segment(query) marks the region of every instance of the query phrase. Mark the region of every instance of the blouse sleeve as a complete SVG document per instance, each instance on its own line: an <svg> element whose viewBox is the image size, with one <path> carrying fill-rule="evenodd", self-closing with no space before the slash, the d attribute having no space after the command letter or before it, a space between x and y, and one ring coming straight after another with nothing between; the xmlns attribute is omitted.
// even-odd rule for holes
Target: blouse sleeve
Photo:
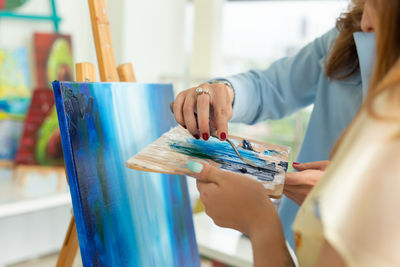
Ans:
<svg viewBox="0 0 400 267"><path fill-rule="evenodd" d="M360 116L353 129L345 139L340 148L326 174L333 177L324 185L318 198L318 203L325 239L338 251L349 266L400 266L400 145L400 127L399 123L379 121L370 118L365 114Z"/></svg>
<svg viewBox="0 0 400 267"><path fill-rule="evenodd" d="M232 122L241 122L251 124L267 119L279 119L313 103L316 95L318 82L323 69L323 61L327 53L338 34L337 29L332 29L303 48L294 56L281 59L275 62L268 68L264 70L254 70L228 77L219 77L218 80L225 80L231 83L235 92L235 99Z"/></svg>

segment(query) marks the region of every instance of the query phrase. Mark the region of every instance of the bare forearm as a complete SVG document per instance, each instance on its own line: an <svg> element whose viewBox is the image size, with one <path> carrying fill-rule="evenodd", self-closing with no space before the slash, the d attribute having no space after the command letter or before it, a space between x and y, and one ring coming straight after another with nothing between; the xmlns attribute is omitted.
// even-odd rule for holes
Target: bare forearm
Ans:
<svg viewBox="0 0 400 267"><path fill-rule="evenodd" d="M254 235L252 242L254 262L254 267L265 267L269 266L274 267L289 267L295 266L290 254L286 245L285 239L281 230L272 234L267 230Z"/></svg>

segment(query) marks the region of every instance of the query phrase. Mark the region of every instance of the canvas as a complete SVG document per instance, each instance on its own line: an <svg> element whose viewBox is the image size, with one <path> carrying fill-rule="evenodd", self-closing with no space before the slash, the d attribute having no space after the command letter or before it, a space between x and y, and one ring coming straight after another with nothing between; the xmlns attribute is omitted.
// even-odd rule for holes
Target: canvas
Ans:
<svg viewBox="0 0 400 267"><path fill-rule="evenodd" d="M84 266L200 266L186 181L184 177L135 171L126 167L125 163L128 158L142 149L170 129L174 122L169 112L169 102L173 100L172 85L128 83L88 83L54 82L53 85L65 159L82 258Z"/></svg>
<svg viewBox="0 0 400 267"><path fill-rule="evenodd" d="M127 166L134 169L145 171L175 174L179 174L194 175L187 167L187 161L204 161L219 168L237 173L243 174L262 183L270 197L279 198L282 194L285 176L288 167L289 153L288 147L265 143L233 136L228 137L234 144L241 156L255 164L257 166L251 166L241 160L237 155L229 143L212 137L207 141L194 139L190 133L180 126L179 126L166 133L155 142L127 161Z"/></svg>
<svg viewBox="0 0 400 267"><path fill-rule="evenodd" d="M30 101L31 94L29 68L27 52L26 48L20 48L16 49L0 49L0 130L0 160L5 161L11 161L14 159L23 125L23 120Z"/></svg>

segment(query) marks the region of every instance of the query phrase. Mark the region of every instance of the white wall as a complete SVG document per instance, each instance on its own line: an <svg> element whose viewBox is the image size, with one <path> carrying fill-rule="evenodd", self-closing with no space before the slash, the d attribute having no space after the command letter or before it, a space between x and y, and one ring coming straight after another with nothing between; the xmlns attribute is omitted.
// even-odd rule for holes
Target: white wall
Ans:
<svg viewBox="0 0 400 267"><path fill-rule="evenodd" d="M133 62L136 75L138 81L153 82L157 81L162 76L170 76L183 75L185 62L184 57L185 6L187 0L145 0L124 0L123 9L124 23L122 26L122 41L120 55L122 62Z"/></svg>
<svg viewBox="0 0 400 267"><path fill-rule="evenodd" d="M192 79L207 80L215 76L220 73L222 62L221 43L222 21L222 15L224 0L194 0L194 22L193 29L194 33L193 37L192 50L190 64L190 73Z"/></svg>
<svg viewBox="0 0 400 267"><path fill-rule="evenodd" d="M111 28L115 55L117 64L128 62L133 62L138 81L145 82L158 82L162 76L182 76L184 69L184 38L185 8L186 0L175 0L171 1L159 0L107 0ZM87 0L56 0L58 13L62 20L60 25L61 33L71 34L73 39L73 46L75 62L87 62L97 63L90 22L90 18ZM7 47L28 46L32 57L32 37L34 31L53 32L53 26L51 22L24 20L0 19L0 47ZM49 0L31 0L17 12L35 14L50 14ZM33 59L31 61L33 70ZM32 72L31 77L35 78Z"/></svg>
<svg viewBox="0 0 400 267"><path fill-rule="evenodd" d="M93 38L91 26L90 21L90 17L88 5L87 1L81 0L56 0L59 15L63 20L61 23L60 28L61 32L71 34L73 39L73 46L74 52L75 62L90 62L94 64L97 64ZM30 0L35 1L47 2L46 0Z"/></svg>

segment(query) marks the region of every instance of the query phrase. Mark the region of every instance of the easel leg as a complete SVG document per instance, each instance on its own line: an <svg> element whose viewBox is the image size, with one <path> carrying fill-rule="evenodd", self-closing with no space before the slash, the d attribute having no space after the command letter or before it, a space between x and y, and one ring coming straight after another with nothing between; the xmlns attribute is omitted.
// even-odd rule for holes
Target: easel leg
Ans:
<svg viewBox="0 0 400 267"><path fill-rule="evenodd" d="M59 255L56 267L70 267L72 266L78 251L79 245L76 227L74 216L72 216L66 236L63 245L63 247Z"/></svg>

